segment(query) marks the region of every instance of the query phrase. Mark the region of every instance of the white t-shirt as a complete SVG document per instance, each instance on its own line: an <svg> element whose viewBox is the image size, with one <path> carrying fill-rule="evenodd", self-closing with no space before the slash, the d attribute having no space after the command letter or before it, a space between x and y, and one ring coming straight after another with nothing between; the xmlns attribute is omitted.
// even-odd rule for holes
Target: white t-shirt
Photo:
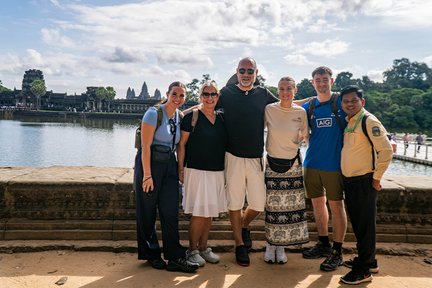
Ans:
<svg viewBox="0 0 432 288"><path fill-rule="evenodd" d="M274 158L291 159L296 156L300 142L304 139L308 137L309 130L306 111L300 106L293 103L291 108L284 108L280 106L280 101L266 106L265 113L265 125L267 128L267 132L266 149L268 154Z"/></svg>

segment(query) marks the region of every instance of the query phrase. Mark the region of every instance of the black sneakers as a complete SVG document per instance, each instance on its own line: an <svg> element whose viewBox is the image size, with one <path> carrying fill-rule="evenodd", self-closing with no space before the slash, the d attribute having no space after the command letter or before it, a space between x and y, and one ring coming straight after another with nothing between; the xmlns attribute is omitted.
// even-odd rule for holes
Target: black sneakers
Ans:
<svg viewBox="0 0 432 288"><path fill-rule="evenodd" d="M235 253L237 264L239 264L241 266L249 266L250 262L249 256L248 254L248 250L245 245L240 245L235 248Z"/></svg>
<svg viewBox="0 0 432 288"><path fill-rule="evenodd" d="M193 273L197 270L199 266L197 265L190 265L188 264L186 259L184 258L179 258L175 260L169 260L166 269L169 271L178 271L188 273Z"/></svg>
<svg viewBox="0 0 432 288"><path fill-rule="evenodd" d="M337 252L336 250L332 250L332 253L322 262L320 266L320 270L325 271L333 271L337 269L338 267L343 265L343 260L342 255Z"/></svg>
<svg viewBox="0 0 432 288"><path fill-rule="evenodd" d="M370 264L369 269L370 273L377 273L379 272L379 268L377 264L377 260L376 259ZM353 264L354 264L355 259L356 258L345 261L343 265L351 269L353 268Z"/></svg>
<svg viewBox="0 0 432 288"><path fill-rule="evenodd" d="M324 244L320 241L318 241L315 246L314 246L311 248L304 251L303 252L303 258L308 259L315 259L323 257L328 257L332 252L331 246L324 246Z"/></svg>
<svg viewBox="0 0 432 288"><path fill-rule="evenodd" d="M148 261L153 268L156 269L160 270L168 268L167 267L167 265L165 261L160 258L158 258L156 259L148 260Z"/></svg>
<svg viewBox="0 0 432 288"><path fill-rule="evenodd" d="M242 228L242 238L244 245L248 250L252 248L252 240L250 234L250 229L246 228Z"/></svg>
<svg viewBox="0 0 432 288"><path fill-rule="evenodd" d="M340 278L340 281L347 284L354 285L359 284L364 282L368 282L372 281L372 277L370 273L360 273L353 270L352 270L344 276Z"/></svg>

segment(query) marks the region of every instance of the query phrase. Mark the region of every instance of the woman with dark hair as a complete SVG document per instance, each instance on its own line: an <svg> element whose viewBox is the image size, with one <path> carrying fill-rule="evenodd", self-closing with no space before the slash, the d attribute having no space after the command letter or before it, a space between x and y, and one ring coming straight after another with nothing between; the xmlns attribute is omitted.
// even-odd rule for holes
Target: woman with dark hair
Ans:
<svg viewBox="0 0 432 288"><path fill-rule="evenodd" d="M186 249L180 245L178 224L179 200L179 184L175 148L180 138L180 118L181 112L177 109L184 103L186 95L186 86L180 82L173 82L166 93L167 99L157 107L150 107L143 116L141 127L141 147L138 151L135 161L134 182L136 194L136 206L138 253L138 259L148 261L154 269L166 269L170 271L180 271L192 274L199 266L188 264L185 258ZM156 233L155 226L157 211L158 209L161 226L164 259L168 260L168 265L161 257L161 252Z"/></svg>

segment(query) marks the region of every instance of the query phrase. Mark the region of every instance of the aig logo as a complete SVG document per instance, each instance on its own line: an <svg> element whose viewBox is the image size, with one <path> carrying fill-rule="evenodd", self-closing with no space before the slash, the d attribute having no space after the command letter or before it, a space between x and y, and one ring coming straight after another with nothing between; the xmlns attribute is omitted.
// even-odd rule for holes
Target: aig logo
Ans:
<svg viewBox="0 0 432 288"><path fill-rule="evenodd" d="M318 128L331 127L332 125L332 118L319 118L321 119L316 119L316 123Z"/></svg>

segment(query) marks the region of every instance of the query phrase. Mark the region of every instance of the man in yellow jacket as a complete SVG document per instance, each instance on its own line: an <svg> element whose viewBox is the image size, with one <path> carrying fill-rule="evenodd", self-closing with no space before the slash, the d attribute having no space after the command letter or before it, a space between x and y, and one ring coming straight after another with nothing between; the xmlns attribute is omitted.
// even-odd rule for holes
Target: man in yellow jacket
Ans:
<svg viewBox="0 0 432 288"><path fill-rule="evenodd" d="M358 257L345 262L344 265L353 269L341 278L341 282L348 284L358 284L364 282L372 281L371 273L378 273L378 266L375 258L376 238L376 210L377 192L381 190L380 180L390 163L393 155L392 148L385 129L377 118L363 108L365 101L362 90L358 86L351 85L343 88L341 92L342 108L347 115L348 124L344 132L344 142L341 154L341 168L345 190L345 198L347 210L357 242Z"/></svg>

